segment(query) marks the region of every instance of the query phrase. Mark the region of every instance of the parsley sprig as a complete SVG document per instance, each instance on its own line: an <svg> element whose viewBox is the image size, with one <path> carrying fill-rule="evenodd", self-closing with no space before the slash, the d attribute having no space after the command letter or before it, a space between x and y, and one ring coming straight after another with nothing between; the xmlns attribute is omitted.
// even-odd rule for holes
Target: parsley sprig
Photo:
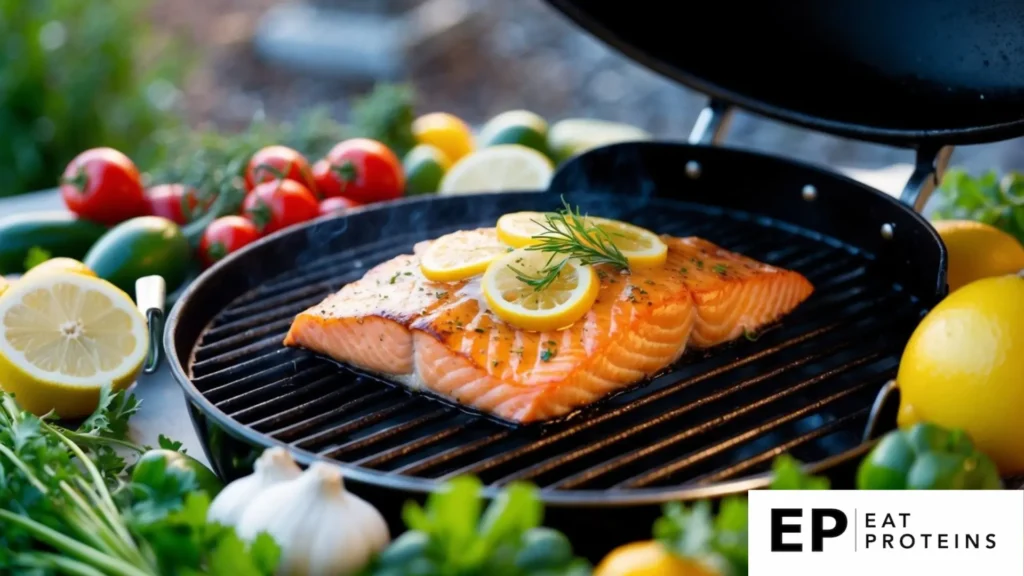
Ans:
<svg viewBox="0 0 1024 576"><path fill-rule="evenodd" d="M125 474L126 462L121 452L144 453L149 447L135 445L127 436L129 419L141 405L133 395L103 389L98 410L74 430L63 427L48 415L40 418L19 408L14 397L0 391L0 565L18 574L92 576L230 575L235 576L270 576L278 562L279 547L264 534L248 545L231 528L206 522L210 496L200 489L193 470L167 466L163 458L139 462L131 476ZM160 448L180 450L180 444L161 437Z"/></svg>
<svg viewBox="0 0 1024 576"><path fill-rule="evenodd" d="M574 209L562 198L563 208L555 212L544 213L544 221L532 221L542 228L542 232L532 236L536 243L527 247L526 250L549 253L550 257L543 268L534 275L510 264L508 268L515 273L517 279L539 291L546 289L559 278L562 270L570 259L575 259L584 265L609 264L620 270L629 270L628 260L614 243L610 234L581 214L578 206Z"/></svg>

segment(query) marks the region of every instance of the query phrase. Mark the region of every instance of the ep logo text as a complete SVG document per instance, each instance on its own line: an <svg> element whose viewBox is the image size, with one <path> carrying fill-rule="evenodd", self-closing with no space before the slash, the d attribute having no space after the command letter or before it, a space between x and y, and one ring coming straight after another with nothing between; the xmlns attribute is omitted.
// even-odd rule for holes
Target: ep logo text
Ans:
<svg viewBox="0 0 1024 576"><path fill-rule="evenodd" d="M792 537L785 541L786 534L802 535L803 531L804 510L800 508L771 508L771 552L803 552L805 548L801 539ZM824 541L828 538L836 538L845 533L849 525L849 521L845 513L841 510L833 508L811 508L809 512L810 551L815 552L822 552L824 548Z"/></svg>

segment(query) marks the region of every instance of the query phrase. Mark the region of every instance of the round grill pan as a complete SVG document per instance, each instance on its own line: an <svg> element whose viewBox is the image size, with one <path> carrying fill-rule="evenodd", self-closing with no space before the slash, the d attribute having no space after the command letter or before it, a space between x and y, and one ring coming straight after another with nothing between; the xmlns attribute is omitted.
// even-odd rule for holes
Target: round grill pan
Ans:
<svg viewBox="0 0 1024 576"><path fill-rule="evenodd" d="M549 507L548 520L596 556L629 539L646 537L662 502L717 496L763 486L772 457L786 450L843 485L864 445L861 438L875 395L894 376L901 350L923 313L945 294L945 252L936 234L917 213L888 196L833 173L757 154L703 146L647 143L613 145L587 153L560 169L549 191L409 199L313 222L274 234L216 264L189 287L169 316L165 342L171 367L187 398L194 423L215 471L229 479L248 472L255 457L267 446L287 445L303 463L322 458L343 464L351 486L379 507L397 531L404 499L421 498L445 479L462 473L479 475L490 494L514 479L537 483ZM280 343L294 315L391 256L410 252L415 242L458 229L491 225L506 211L556 209L562 197L586 212L623 219L663 233L700 236L760 260L799 271L815 283L816 293L782 322L753 341L743 340L700 355L690 353L660 376L554 424L516 428L401 389Z"/></svg>

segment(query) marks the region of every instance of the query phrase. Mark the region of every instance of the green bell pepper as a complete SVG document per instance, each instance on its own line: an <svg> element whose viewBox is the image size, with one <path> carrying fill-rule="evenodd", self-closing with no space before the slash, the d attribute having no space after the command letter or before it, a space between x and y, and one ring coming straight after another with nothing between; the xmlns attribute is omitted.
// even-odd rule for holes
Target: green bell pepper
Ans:
<svg viewBox="0 0 1024 576"><path fill-rule="evenodd" d="M896 430L884 436L860 465L857 480L858 489L875 490L958 489L1001 489L1003 484L996 466L987 456L977 450L967 434L959 430L948 430L929 423L919 423L906 430Z"/></svg>

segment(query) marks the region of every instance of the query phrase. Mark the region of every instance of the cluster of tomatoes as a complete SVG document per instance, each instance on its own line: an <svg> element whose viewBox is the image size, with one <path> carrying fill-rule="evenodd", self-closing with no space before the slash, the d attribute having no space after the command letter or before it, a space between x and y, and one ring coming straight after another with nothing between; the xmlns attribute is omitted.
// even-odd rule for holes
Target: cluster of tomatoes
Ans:
<svg viewBox="0 0 1024 576"><path fill-rule="evenodd" d="M388 147L377 141L361 137L337 143L324 158L311 165L305 157L293 149L278 145L263 148L252 156L245 171L246 196L242 206L242 216L227 216L217 219L207 228L200 245L201 256L206 263L212 262L260 237L320 216L345 210L365 204L396 199L403 194L405 186L404 175L400 161Z"/></svg>
<svg viewBox="0 0 1024 576"><path fill-rule="evenodd" d="M244 173L245 197L239 214L223 216L214 220L203 230L199 245L199 256L205 267L267 234L328 214L371 203L390 200L403 196L405 179L401 162L386 145L371 139L355 138L340 142L323 158L312 165L299 151L279 145L265 147L251 156ZM138 216L160 216L182 226L191 223L193 214L206 212L213 199L201 199L196 191L182 184L163 184L144 189L137 167L122 153L109 148L95 148L82 153L68 165L61 182L62 196L69 209L82 218L110 226Z"/></svg>

